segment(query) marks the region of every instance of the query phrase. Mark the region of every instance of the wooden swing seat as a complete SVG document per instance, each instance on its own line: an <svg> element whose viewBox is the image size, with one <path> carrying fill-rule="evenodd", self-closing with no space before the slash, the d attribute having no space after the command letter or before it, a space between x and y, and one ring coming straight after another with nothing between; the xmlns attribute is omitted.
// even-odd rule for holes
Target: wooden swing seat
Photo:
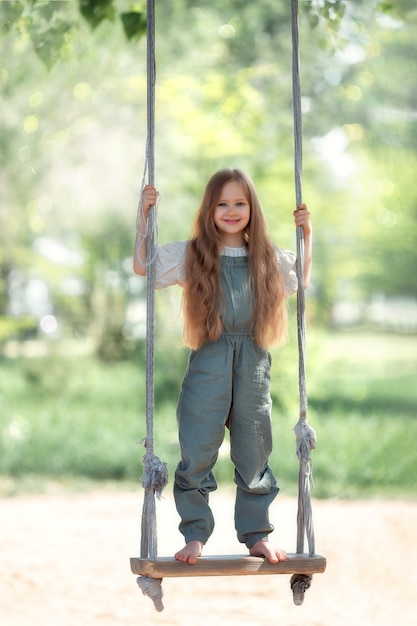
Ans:
<svg viewBox="0 0 417 626"><path fill-rule="evenodd" d="M272 564L265 558L242 555L205 556L199 558L196 564L192 565L179 561L172 557L160 557L156 559L149 559L132 557L130 561L132 573L143 576L159 579L169 577L227 576L256 575L297 574L311 575L324 572L326 568L326 558L319 555L297 554L288 554L288 560Z"/></svg>

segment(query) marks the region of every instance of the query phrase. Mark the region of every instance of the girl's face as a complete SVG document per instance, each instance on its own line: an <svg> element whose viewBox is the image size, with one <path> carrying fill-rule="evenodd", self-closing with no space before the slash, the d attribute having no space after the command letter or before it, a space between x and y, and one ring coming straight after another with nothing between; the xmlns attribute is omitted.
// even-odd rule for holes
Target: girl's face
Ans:
<svg viewBox="0 0 417 626"><path fill-rule="evenodd" d="M250 206L243 187L237 181L230 181L223 186L214 211L214 221L221 237L224 245L232 247L241 247L245 244L244 237L244 231L250 220Z"/></svg>

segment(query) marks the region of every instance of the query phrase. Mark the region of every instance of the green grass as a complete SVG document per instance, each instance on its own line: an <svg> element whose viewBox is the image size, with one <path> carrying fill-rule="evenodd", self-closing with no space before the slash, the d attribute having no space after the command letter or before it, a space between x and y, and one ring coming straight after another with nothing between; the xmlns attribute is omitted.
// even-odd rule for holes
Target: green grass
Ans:
<svg viewBox="0 0 417 626"><path fill-rule="evenodd" d="M417 337L376 334L352 334L315 336L316 351L311 374L310 394L311 418L317 426L321 443L314 457L317 490L325 495L341 495L346 496L364 494L417 495L417 451L414 443L417 432Z"/></svg>
<svg viewBox="0 0 417 626"><path fill-rule="evenodd" d="M103 364L91 357L61 356L56 351L47 357L0 360L0 473L6 492L45 481L140 481L143 447L139 442L145 435L145 377L143 369L143 345L132 360ZM316 497L345 497L385 496L414 498L417 493L417 410L417 337L355 334L334 334L312 331L308 338L307 381L309 404L309 421L318 433L318 447L312 454ZM286 347L273 352L272 393L273 398L274 450L270 460L283 492L292 495L297 491L298 462L295 456L293 427L298 419L298 366L296 341L292 340ZM155 451L168 465L171 478L178 458L175 403L186 360L186 352L164 340L164 345L157 347L155 375ZM232 470L226 444L216 467L216 474L220 482L232 481Z"/></svg>
<svg viewBox="0 0 417 626"><path fill-rule="evenodd" d="M33 472L54 477L69 474L81 475L96 479L127 477L129 470L129 459L140 452L135 448L135 441L140 438L140 393L135 396L134 390L141 387L141 380L133 367L125 362L116 366L101 365L90 359L55 358L12 361L2 364L1 385L3 412L1 419L2 425L2 437L1 472L18 476Z"/></svg>

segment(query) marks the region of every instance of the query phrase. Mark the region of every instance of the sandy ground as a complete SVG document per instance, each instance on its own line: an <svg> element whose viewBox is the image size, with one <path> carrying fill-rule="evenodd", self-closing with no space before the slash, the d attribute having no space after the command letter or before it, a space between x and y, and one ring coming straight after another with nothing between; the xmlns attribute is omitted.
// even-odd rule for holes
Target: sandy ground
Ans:
<svg viewBox="0 0 417 626"><path fill-rule="evenodd" d="M137 493L102 491L81 494L61 493L0 499L0 625L5 626L111 626L119 625L206 626L222 623L226 626L261 626L269 624L323 626L417 626L417 502L375 500L359 502L313 501L317 552L327 557L326 573L316 575L301 607L293 605L288 576L256 576L201 578L170 578L163 581L165 610L157 614L151 601L142 595L130 570L129 557L138 555L141 496L140 488ZM215 534L206 547L206 554L242 553L242 548L236 541L233 528L233 497L230 491L221 490L211 497L217 523ZM296 500L280 496L272 506L271 516L277 528L272 538L289 552L295 551ZM158 505L159 555L170 555L183 544L177 530L177 519L171 495L167 493Z"/></svg>

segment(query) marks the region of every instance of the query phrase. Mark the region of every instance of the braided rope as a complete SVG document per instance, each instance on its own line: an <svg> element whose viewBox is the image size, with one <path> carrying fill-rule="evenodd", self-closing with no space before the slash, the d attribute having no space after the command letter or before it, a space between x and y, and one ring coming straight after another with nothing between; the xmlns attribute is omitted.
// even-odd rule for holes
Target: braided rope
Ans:
<svg viewBox="0 0 417 626"><path fill-rule="evenodd" d="M144 489L144 499L142 513L140 554L142 558L157 558L157 533L155 495L159 498L168 480L167 466L154 453L154 436L153 432L154 416L154 347L155 325L155 282L154 263L156 247L155 243L157 231L156 207L151 207L148 216L146 232L140 236L147 238L147 255L146 270L147 274L146 317L147 322L146 341L146 438L144 439L145 455L143 459L144 469L142 480L142 485ZM147 7L147 145L144 175L142 183L142 189L147 170L149 184L154 185L154 173L155 169L154 148L155 126L155 89L156 75L155 52L155 0L148 0ZM147 577L138 577L137 582L143 593L152 599L157 611L163 611L161 580ZM142 205L140 201L138 210L137 227L138 233L140 229ZM141 238L138 236L138 245L140 250Z"/></svg>
<svg viewBox="0 0 417 626"><path fill-rule="evenodd" d="M297 319L299 362L299 378L300 412L299 420L294 429L296 440L296 450L300 465L299 472L298 495L297 534L297 553L301 554L304 550L304 534L307 535L310 557L315 553L315 544L310 494L310 484L312 480L311 459L310 452L316 445L316 434L307 421L307 401L305 361L306 353L305 308L304 279L304 233L302 227L297 227L296 231L297 247L297 258L296 269L298 281L297 304ZM292 32L292 65L293 87L294 141L294 161L296 206L302 203L302 129L300 75L299 70L298 8L298 0L291 0Z"/></svg>

